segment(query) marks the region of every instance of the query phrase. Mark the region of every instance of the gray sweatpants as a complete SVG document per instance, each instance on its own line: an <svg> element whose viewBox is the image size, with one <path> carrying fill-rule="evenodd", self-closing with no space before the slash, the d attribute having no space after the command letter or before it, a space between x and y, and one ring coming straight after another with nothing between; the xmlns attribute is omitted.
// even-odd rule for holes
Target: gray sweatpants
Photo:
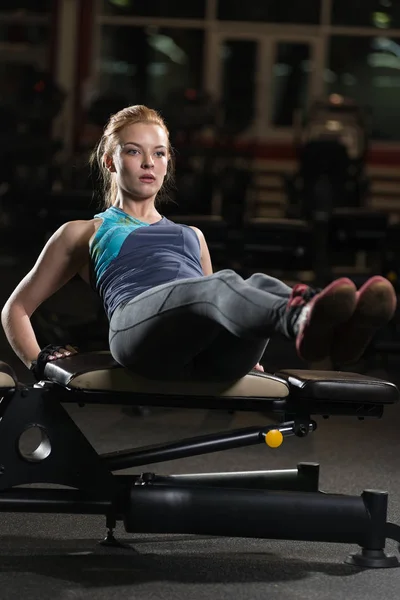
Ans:
<svg viewBox="0 0 400 600"><path fill-rule="evenodd" d="M277 331L288 338L286 310L291 288L277 279L258 273L245 280L232 270L222 270L209 276L175 281L152 288L117 308L111 317L109 334L110 350L116 361L141 375L155 379L229 380L243 376L251 370L262 356L271 335Z"/></svg>

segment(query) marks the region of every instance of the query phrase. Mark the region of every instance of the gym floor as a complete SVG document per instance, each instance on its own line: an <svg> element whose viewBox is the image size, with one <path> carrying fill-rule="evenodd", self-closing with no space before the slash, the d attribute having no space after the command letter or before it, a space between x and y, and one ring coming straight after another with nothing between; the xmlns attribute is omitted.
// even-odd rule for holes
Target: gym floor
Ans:
<svg viewBox="0 0 400 600"><path fill-rule="evenodd" d="M126 534L119 523L116 532L118 539L130 543L132 549L110 549L98 545L105 533L105 518L93 516L47 515L0 513L0 582L1 596L8 600L24 598L97 599L146 599L185 598L245 599L284 598L290 600L321 598L337 600L347 597L353 600L382 597L386 600L397 600L400 569L362 570L344 564L345 557L357 548L349 545L190 536ZM321 463L321 489L328 492L360 495L365 488L389 491L389 519L400 524L400 471L398 467L400 450L400 405L389 408L381 420L358 421L352 418L318 419L318 431L304 439L288 438L277 451L261 446L232 450L143 468L162 474L172 473L292 468L299 462L308 461ZM150 444L211 432L266 423L265 417L258 414L156 409L143 417L135 416L132 411L115 406L94 406L81 408L70 405L68 410L88 438L99 452ZM3 279L1 302L5 300L26 269L26 265L0 268ZM266 359L273 355L273 362L282 366L296 366L293 351L288 352L288 345L277 343L268 350ZM13 366L22 381L29 381L29 375L12 354L3 335L0 335L0 358ZM400 370L394 363L388 372L375 373L394 382ZM398 554L395 542L388 542L386 551ZM77 295L68 296L77 299L77 306L84 306Z"/></svg>

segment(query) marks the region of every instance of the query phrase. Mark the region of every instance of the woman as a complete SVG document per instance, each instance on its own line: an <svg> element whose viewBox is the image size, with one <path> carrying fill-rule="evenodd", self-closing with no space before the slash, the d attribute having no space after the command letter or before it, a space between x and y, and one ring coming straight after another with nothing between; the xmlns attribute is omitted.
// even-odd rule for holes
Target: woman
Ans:
<svg viewBox="0 0 400 600"><path fill-rule="evenodd" d="M77 274L95 287L103 302L109 321L109 342L112 355L121 364L144 376L155 378L231 379L244 376L259 361L272 334L278 332L295 340L298 353L305 361L316 361L331 356L335 363L344 364L358 359L376 330L391 320L396 304L396 296L390 283L382 277L373 277L358 291L349 279L343 278L335 281L319 293L300 283L292 289L280 281L262 274L256 274L245 280L229 269L213 274L209 252L202 232L197 228L173 223L161 215L156 204L157 195L170 180L173 172L173 159L166 125L156 111L140 105L125 108L111 117L95 153L104 180L106 209L88 221L75 221L64 224L49 240L31 271L24 277L3 308L2 323L7 337L14 351L39 380L46 362L76 352L72 347L47 347L41 352L30 322L31 315L44 301Z"/></svg>

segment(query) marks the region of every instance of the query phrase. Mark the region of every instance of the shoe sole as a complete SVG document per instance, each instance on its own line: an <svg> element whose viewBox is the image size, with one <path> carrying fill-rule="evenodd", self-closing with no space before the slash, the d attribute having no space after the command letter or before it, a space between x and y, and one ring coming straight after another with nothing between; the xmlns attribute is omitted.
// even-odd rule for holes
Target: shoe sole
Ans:
<svg viewBox="0 0 400 600"><path fill-rule="evenodd" d="M316 362L325 359L330 355L331 351L333 337L338 327L349 320L352 316L355 310L357 302L356 287L350 279L344 278L335 281L327 287L319 294L315 298L307 320L296 340L296 346L298 355L304 360L308 362Z"/></svg>
<svg viewBox="0 0 400 600"><path fill-rule="evenodd" d="M392 284L385 278L376 276L366 282L357 293L357 304L353 315L345 327L340 327L334 337L331 354L334 365L343 365L356 362L360 359L371 340L378 330L384 326L393 318L397 304L397 298Z"/></svg>

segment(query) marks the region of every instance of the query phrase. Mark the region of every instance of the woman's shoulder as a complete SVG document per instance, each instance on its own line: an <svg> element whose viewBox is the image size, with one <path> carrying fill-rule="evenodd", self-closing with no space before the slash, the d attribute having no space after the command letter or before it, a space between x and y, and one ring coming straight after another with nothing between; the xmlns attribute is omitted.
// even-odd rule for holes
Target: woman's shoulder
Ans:
<svg viewBox="0 0 400 600"><path fill-rule="evenodd" d="M89 241L103 221L99 218L94 218L87 220L75 220L64 223L58 230L55 235L60 238L61 238L66 242L68 246L87 245Z"/></svg>

